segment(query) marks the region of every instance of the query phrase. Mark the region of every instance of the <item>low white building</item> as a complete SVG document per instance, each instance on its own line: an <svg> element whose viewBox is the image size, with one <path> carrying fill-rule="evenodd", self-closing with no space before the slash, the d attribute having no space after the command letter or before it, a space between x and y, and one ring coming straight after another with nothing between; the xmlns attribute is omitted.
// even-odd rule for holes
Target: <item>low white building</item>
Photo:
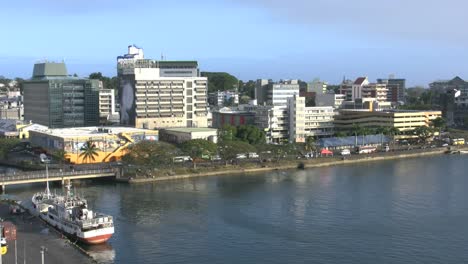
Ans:
<svg viewBox="0 0 468 264"><path fill-rule="evenodd" d="M178 144L194 139L203 139L208 140L214 143L217 143L217 129L209 128L167 128L159 131L159 136L161 141L163 141Z"/></svg>

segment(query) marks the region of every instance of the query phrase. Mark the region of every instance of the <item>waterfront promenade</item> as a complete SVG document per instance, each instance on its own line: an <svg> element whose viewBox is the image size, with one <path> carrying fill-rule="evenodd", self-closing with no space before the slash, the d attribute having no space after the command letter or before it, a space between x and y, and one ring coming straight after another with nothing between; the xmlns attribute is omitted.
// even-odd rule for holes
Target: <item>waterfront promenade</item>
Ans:
<svg viewBox="0 0 468 264"><path fill-rule="evenodd" d="M387 160L403 159L445 154L449 150L445 147L440 148L435 148L415 149L386 152L382 152L370 154L358 154L347 156L323 157L304 160L296 160L262 163L254 164L250 166L243 164L239 166L222 166L202 168L195 172L169 175L173 171L162 171L157 175L136 175L133 177L123 177L116 179L119 181L134 183L140 183L156 181L162 181L184 179L197 177L230 175L254 173L259 173L279 170L302 169L350 164L372 162ZM463 149L459 147L457 150Z"/></svg>

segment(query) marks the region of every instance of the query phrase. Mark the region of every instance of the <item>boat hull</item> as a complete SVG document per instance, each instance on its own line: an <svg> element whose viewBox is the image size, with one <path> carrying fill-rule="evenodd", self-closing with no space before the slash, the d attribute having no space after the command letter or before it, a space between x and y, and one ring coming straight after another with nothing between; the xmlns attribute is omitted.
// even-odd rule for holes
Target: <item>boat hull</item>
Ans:
<svg viewBox="0 0 468 264"><path fill-rule="evenodd" d="M77 238L80 242L91 245L99 244L104 243L109 240L112 236L112 234L104 234L106 235L102 235L91 237L86 238L78 237Z"/></svg>

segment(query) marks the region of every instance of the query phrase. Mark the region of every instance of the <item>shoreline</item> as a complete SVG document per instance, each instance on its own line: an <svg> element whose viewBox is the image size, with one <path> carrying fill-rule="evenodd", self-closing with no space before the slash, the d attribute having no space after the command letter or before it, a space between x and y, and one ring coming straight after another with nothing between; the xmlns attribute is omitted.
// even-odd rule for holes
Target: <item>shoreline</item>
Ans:
<svg viewBox="0 0 468 264"><path fill-rule="evenodd" d="M151 178L125 178L115 179L118 181L133 184L164 181L187 179L200 177L219 176L249 174L281 170L287 170L298 169L299 163L304 165L302 169L307 169L332 166L353 164L356 163L361 163L400 159L409 158L413 158L446 154L447 149L439 149L435 150L412 153L394 153L385 155L381 154L375 155L359 156L345 159L326 161L318 163L313 163L314 160L298 160L293 164L268 167L250 168L228 168L227 170L219 171L210 171L169 176L163 176Z"/></svg>

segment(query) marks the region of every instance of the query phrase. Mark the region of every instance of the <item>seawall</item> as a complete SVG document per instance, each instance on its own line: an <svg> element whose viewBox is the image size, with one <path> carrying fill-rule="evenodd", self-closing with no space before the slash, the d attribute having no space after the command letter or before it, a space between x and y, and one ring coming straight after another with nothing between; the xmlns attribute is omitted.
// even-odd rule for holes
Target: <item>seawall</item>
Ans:
<svg viewBox="0 0 468 264"><path fill-rule="evenodd" d="M298 169L298 164L303 163L305 169L320 167L332 166L346 164L350 164L371 162L409 158L414 158L427 156L440 155L446 153L447 149L437 149L428 151L413 153L401 153L401 152L382 155L376 155L362 156L354 155L353 158L343 159L338 160L336 159L329 161L325 160L319 163L313 162L315 160L297 160L297 162L293 164L278 166L274 166L258 168L246 168L244 169L240 168L223 170L223 171L204 172L169 176L163 176L152 178L143 178L117 179L120 181L131 183L139 183L163 181L185 179L198 177L215 176L233 175L257 173L280 170Z"/></svg>

